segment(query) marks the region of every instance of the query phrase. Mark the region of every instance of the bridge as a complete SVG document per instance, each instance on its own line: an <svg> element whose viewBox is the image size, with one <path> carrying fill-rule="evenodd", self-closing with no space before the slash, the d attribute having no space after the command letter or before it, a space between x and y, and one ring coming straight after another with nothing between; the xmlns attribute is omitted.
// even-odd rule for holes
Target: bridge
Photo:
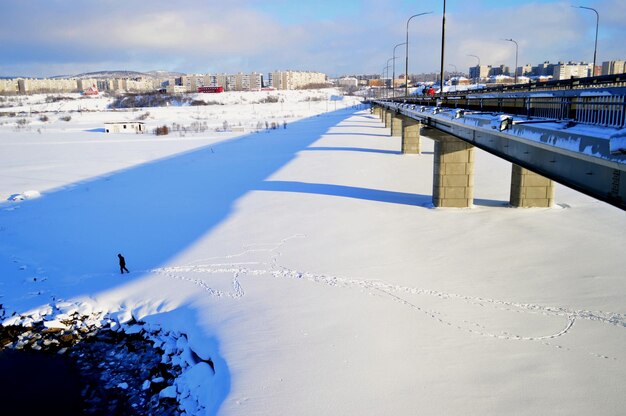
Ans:
<svg viewBox="0 0 626 416"><path fill-rule="evenodd" d="M579 80L532 88L526 86L507 89L452 92L440 96L404 97L371 100L372 111L381 117L393 136L402 136L402 153L420 154L420 132L435 140L433 203L436 207L471 207L473 199L473 180L474 148L479 148L504 159L512 163L510 204L515 207L550 207L554 205L554 181L620 208L626 210L626 87L612 76L610 86L598 81L592 85L582 85Z"/></svg>

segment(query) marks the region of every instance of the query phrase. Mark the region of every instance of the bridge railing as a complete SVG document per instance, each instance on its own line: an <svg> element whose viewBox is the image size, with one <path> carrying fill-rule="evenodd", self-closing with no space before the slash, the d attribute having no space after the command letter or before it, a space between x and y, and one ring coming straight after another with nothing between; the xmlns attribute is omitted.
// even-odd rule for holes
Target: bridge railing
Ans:
<svg viewBox="0 0 626 416"><path fill-rule="evenodd" d="M455 108L485 112L504 113L524 116L529 119L540 118L617 128L626 128L626 87L577 89L542 91L480 92L471 91L445 94L444 96L417 96L397 98L389 101L412 103L425 106Z"/></svg>

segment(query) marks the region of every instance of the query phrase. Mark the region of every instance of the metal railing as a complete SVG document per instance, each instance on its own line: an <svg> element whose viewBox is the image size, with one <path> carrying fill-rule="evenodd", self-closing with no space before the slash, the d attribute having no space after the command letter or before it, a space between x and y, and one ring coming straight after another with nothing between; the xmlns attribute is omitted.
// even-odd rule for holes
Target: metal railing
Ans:
<svg viewBox="0 0 626 416"><path fill-rule="evenodd" d="M557 89L539 91L535 90L496 91L492 90L470 91L443 94L443 96L417 96L397 98L393 101L407 102L425 106L455 108L461 108L472 111L504 113L523 116L528 119L539 118L544 118L583 124L611 127L620 129L626 127L626 86L620 87L608 87Z"/></svg>

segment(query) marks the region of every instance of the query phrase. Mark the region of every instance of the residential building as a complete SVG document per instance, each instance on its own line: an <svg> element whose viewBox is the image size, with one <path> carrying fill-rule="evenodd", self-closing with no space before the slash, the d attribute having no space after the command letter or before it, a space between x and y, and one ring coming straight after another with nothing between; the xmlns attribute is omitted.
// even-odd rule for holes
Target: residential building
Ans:
<svg viewBox="0 0 626 416"><path fill-rule="evenodd" d="M513 77L506 75L492 75L488 77L487 82L487 86L492 85L509 84L513 84L514 82L514 77Z"/></svg>
<svg viewBox="0 0 626 416"><path fill-rule="evenodd" d="M63 93L76 92L78 91L77 79L57 79L45 78L41 79L21 78L17 80L18 84L18 91L20 94L39 93L59 92Z"/></svg>
<svg viewBox="0 0 626 416"><path fill-rule="evenodd" d="M187 92L187 88L184 86L171 84L166 86L166 93L171 94L178 94Z"/></svg>
<svg viewBox="0 0 626 416"><path fill-rule="evenodd" d="M616 60L612 61L606 61L602 63L602 67L601 74L604 75L609 75L626 73L626 62L623 60Z"/></svg>
<svg viewBox="0 0 626 416"><path fill-rule="evenodd" d="M337 80L337 85L341 87L351 88L351 87L355 88L359 85L359 81L357 78L353 77L344 77Z"/></svg>
<svg viewBox="0 0 626 416"><path fill-rule="evenodd" d="M205 86L210 86L210 82L205 74L187 74L182 76L182 84L185 88L187 92L197 92L198 87Z"/></svg>
<svg viewBox="0 0 626 416"><path fill-rule="evenodd" d="M560 62L554 67L553 72L553 76L555 80L562 80L566 79L575 78L587 77L590 75L593 65L584 62L578 63L569 61L568 63Z"/></svg>
<svg viewBox="0 0 626 416"><path fill-rule="evenodd" d="M0 94L12 94L10 95L16 94L19 92L17 79L0 79Z"/></svg>
<svg viewBox="0 0 626 416"><path fill-rule="evenodd" d="M534 76L552 76L554 71L554 68L555 64L550 64L549 61L544 61L543 63L533 67L532 68L531 74Z"/></svg>
<svg viewBox="0 0 626 416"><path fill-rule="evenodd" d="M532 75L532 70L533 68L531 64L527 64L522 66L521 66L516 69L516 74L519 78L519 76L523 76Z"/></svg>
<svg viewBox="0 0 626 416"><path fill-rule="evenodd" d="M491 66L489 65L477 65L469 68L469 77L472 79L483 79L489 76L489 75L491 71Z"/></svg>
<svg viewBox="0 0 626 416"><path fill-rule="evenodd" d="M325 74L319 72L303 71L274 71L270 76L272 83L272 87L276 89L286 90L299 89L312 85L318 85L325 84L327 78Z"/></svg>
<svg viewBox="0 0 626 416"><path fill-rule="evenodd" d="M499 65L501 66L496 67L492 67L490 71L489 76L510 75L510 71L509 67L503 64Z"/></svg>

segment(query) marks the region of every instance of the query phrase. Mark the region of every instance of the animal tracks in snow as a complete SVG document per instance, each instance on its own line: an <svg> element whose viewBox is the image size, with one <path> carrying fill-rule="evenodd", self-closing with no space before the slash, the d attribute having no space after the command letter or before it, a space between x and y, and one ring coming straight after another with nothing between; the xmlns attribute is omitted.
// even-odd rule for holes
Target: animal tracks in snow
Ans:
<svg viewBox="0 0 626 416"><path fill-rule="evenodd" d="M551 343L557 338L561 337L571 331L577 320L588 320L620 327L626 327L626 316L621 314L598 311L577 310L526 303L519 303L487 298L467 296L420 288L392 285L380 280L353 279L340 276L310 273L284 267L280 265L278 260L282 254L280 249L291 240L306 237L299 234L283 239L277 243L253 244L245 247L241 252L229 255L202 259L186 265L157 268L150 271L162 276L195 284L212 296L240 299L246 295L241 282L242 278L265 276L272 276L278 279L288 279L305 280L331 287L339 287L359 289L369 294L386 298L422 314L444 325L469 334L504 340L539 341L544 345L564 350L571 349ZM482 313L501 315L511 313L563 318L563 326L559 331L539 336L524 336L513 332L488 330L491 325L459 317L455 318L446 304L448 302L462 302L473 308L480 308ZM227 291L211 288L210 275L232 275L232 288ZM423 302L405 298L413 295L424 298ZM589 353L596 357L606 359L612 358L602 354ZM261 257L255 262L252 257Z"/></svg>

